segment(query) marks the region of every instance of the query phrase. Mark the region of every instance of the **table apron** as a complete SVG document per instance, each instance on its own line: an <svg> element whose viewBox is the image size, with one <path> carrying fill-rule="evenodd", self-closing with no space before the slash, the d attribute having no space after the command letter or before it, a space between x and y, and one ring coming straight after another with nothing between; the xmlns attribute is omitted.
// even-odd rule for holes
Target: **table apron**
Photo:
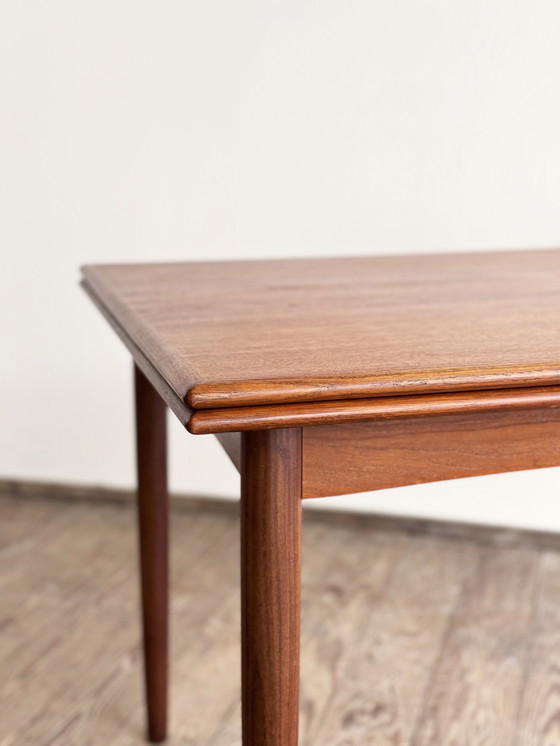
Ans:
<svg viewBox="0 0 560 746"><path fill-rule="evenodd" d="M370 421L303 427L303 498L340 495L457 478L548 467L560 466L560 407L536 409L495 411L403 418L398 420ZM239 468L240 433L226 433L216 435L234 464Z"/></svg>

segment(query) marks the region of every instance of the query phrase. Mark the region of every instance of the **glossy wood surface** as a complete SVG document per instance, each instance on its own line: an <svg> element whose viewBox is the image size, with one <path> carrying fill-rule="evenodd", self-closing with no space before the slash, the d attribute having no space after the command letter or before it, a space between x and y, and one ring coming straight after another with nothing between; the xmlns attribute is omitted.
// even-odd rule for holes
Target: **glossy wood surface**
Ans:
<svg viewBox="0 0 560 746"><path fill-rule="evenodd" d="M347 399L559 384L560 380L560 250L273 261L91 266L84 269L85 282L182 401L195 409Z"/></svg>
<svg viewBox="0 0 560 746"><path fill-rule="evenodd" d="M241 453L241 562L242 666L242 704L243 746L298 746L300 610L301 578L301 544L302 434L300 429L284 429L243 434Z"/></svg>
<svg viewBox="0 0 560 746"><path fill-rule="evenodd" d="M304 498L338 495L465 477L538 468L560 466L560 408L551 409L473 413L379 422L375 421L303 428Z"/></svg>
<svg viewBox="0 0 560 746"><path fill-rule="evenodd" d="M168 666L168 521L166 407L164 402L140 370L135 366L135 393L137 452L139 543L142 611L145 691L147 707L147 730L149 741L156 743L164 741L167 733Z"/></svg>
<svg viewBox="0 0 560 746"><path fill-rule="evenodd" d="M154 366L137 344L135 344L126 331L115 319L95 293L86 283L82 282L82 287L97 308L130 352L136 366L143 374L173 413L185 427L189 425L193 412L176 394L161 374Z"/></svg>
<svg viewBox="0 0 560 746"><path fill-rule="evenodd" d="M560 407L560 386L548 386L529 389L512 389L454 393L438 395L388 397L330 402L304 403L247 407L233 407L226 409L192 411L186 426L189 431L197 434L216 433L273 428L321 425L367 421L386 421L412 417L417 418L464 413L496 412L508 410L534 410Z"/></svg>
<svg viewBox="0 0 560 746"><path fill-rule="evenodd" d="M369 420L380 420L466 412L501 411L505 409L531 409L548 408L560 406L560 386L544 386L527 389L517 388L442 394L412 395L338 401L328 401L198 410L193 411L180 399L159 372L116 320L88 285L84 284L85 290L129 350L138 366L183 425L192 433L226 433L267 428L310 426L320 424L345 423ZM235 462L239 469L239 446ZM231 458L232 453L226 449Z"/></svg>

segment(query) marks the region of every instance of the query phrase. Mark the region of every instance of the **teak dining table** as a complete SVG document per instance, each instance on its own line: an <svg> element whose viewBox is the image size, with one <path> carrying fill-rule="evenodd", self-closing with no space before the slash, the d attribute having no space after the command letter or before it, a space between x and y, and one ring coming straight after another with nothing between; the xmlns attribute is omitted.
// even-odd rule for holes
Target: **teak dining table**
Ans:
<svg viewBox="0 0 560 746"><path fill-rule="evenodd" d="M156 743L166 737L168 645L168 554L165 405L192 434L215 434L241 475L241 570L242 728L244 746L297 746L298 739L301 531L301 499L345 494L439 480L560 465L560 250L498 252L259 261L101 265L84 267L83 286L133 356L135 376L139 518L145 673L149 738Z"/></svg>

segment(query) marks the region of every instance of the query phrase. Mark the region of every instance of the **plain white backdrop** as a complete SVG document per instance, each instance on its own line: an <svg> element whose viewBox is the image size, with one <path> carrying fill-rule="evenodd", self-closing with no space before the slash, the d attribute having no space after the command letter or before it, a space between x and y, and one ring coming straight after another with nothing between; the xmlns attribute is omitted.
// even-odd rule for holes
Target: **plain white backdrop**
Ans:
<svg viewBox="0 0 560 746"><path fill-rule="evenodd" d="M30 0L0 3L0 477L121 486L133 485L131 370L127 353L78 287L78 265L91 262L253 258L560 246L560 4L551 0L369 0L193 1L100 0L96 3ZM327 501L332 506L560 530L560 470L547 470L421 486ZM238 490L237 474L211 437L188 436L174 420L171 424L171 487L182 492L235 496Z"/></svg>

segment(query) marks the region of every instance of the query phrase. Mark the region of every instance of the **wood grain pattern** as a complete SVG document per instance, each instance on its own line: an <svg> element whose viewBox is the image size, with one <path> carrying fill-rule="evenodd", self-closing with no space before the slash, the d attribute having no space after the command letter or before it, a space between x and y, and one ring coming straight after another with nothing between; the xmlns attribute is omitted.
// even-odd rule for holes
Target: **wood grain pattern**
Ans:
<svg viewBox="0 0 560 746"><path fill-rule="evenodd" d="M91 288L85 283L84 288L131 352L136 363L182 423L189 431L197 434L208 433L237 432L254 429L288 427L404 417L422 417L434 414L491 411L506 409L522 409L560 406L560 386L544 386L527 389L517 388L501 390L474 391L445 394L387 396L371 399L308 402L291 404L192 410L184 403L112 314Z"/></svg>
<svg viewBox="0 0 560 746"><path fill-rule="evenodd" d="M403 532L367 517L337 522L315 518L315 511L304 511L301 746L425 746L487 746L551 746L557 742L560 591L560 551L539 544L508 548L499 529L495 541L468 541L411 532L409 522L403 521ZM132 504L68 499L28 499L21 493L12 498L0 494L0 742L22 746L67 746L71 744L139 746L145 743L140 683L141 665L135 554L136 536ZM241 746L239 661L239 530L237 516L226 508L223 513L200 506L174 512L172 529L173 641L173 677L170 746Z"/></svg>
<svg viewBox="0 0 560 746"><path fill-rule="evenodd" d="M142 669L134 511L117 506L53 501L47 514L41 502L3 499L0 505L0 524L5 532L0 569L0 712L0 742L29 746L66 746L76 744L128 746L145 744L144 711L140 686ZM177 624L173 640L173 664L178 676L172 696L171 744L207 744L229 696L239 697L238 525L235 516L190 513L172 523L174 608ZM23 519L28 532L11 532ZM207 696L212 690L221 692L219 697Z"/></svg>
<svg viewBox="0 0 560 746"><path fill-rule="evenodd" d="M303 428L303 499L362 492L414 484L504 472L560 466L560 408L552 407L544 409L517 409L382 420L371 420ZM216 435L233 463L240 469L241 432L229 432Z"/></svg>
<svg viewBox="0 0 560 746"><path fill-rule="evenodd" d="M417 746L431 746L435 743L444 743L448 746L481 745L510 746L517 742L519 705L527 663L538 570L538 557L533 553L520 550L507 553L488 548L480 551L475 566L476 570L459 600L443 640L440 654L413 740Z"/></svg>
<svg viewBox="0 0 560 746"><path fill-rule="evenodd" d="M166 739L167 731L168 669L168 514L166 405L139 368L134 367L137 456L139 546L141 586L146 700L147 708L147 731L150 742L158 743Z"/></svg>
<svg viewBox="0 0 560 746"><path fill-rule="evenodd" d="M182 424L186 427L192 416L192 410L180 399L139 347L135 344L122 326L118 323L92 289L82 282L83 289L128 349L137 368L141 370L144 375Z"/></svg>
<svg viewBox="0 0 560 746"><path fill-rule="evenodd" d="M337 423L361 422L368 420L391 420L403 418L465 413L494 412L506 410L521 410L560 407L560 386L549 386L530 389L513 389L416 396L382 397L376 399L347 400L343 401L245 407L232 407L228 409L197 410L192 413L186 425L190 433L203 434L287 427L304 427Z"/></svg>
<svg viewBox="0 0 560 746"><path fill-rule="evenodd" d="M389 573L381 584L377 583L375 564L380 553L381 570L388 570L378 546L372 546L369 553L360 545L358 551L369 569L360 580L343 575L345 564L338 573L333 572L333 598L324 618L324 630L314 648L316 655L313 668L305 669L304 688L315 708L308 742L323 746L348 746L412 744L416 724L423 711L423 698L439 656L442 639L464 585L471 577L478 550L468 545L446 547L427 541L408 538L401 543L389 566ZM313 691L321 672L329 671L330 686L327 691ZM344 551L353 554L349 544ZM445 738L440 743L447 745Z"/></svg>
<svg viewBox="0 0 560 746"><path fill-rule="evenodd" d="M516 727L517 733L516 746L552 746L560 741L560 553L543 551L538 557L539 569L538 582L535 586L533 609L530 632L528 661L525 672Z"/></svg>
<svg viewBox="0 0 560 746"><path fill-rule="evenodd" d="M507 252L251 262L232 262L94 266L84 268L85 282L182 401L194 409L377 397L381 396L559 384L560 378L560 305L557 298L560 281L560 251Z"/></svg>
<svg viewBox="0 0 560 746"><path fill-rule="evenodd" d="M241 498L242 698L243 730L243 746L298 746L301 561L301 495L302 481L301 458L301 429L285 429L244 434L242 442Z"/></svg>
<svg viewBox="0 0 560 746"><path fill-rule="evenodd" d="M304 511L304 549L302 611L301 721L300 730L301 744L322 744L339 740L342 736L341 728L329 727L327 721L334 706L343 713L342 700L346 697L347 685L343 681L343 668L349 663L359 646L361 655L365 650L358 642L364 633L364 617L373 605L382 604L388 589L393 586L392 579L396 566L406 552L407 540L401 533L390 538L382 532L372 532L369 546L354 541L355 531L325 529L322 535L315 531L314 512ZM368 567L367 582L356 582L355 569L358 559ZM371 679L371 668L365 678L355 675L347 681L348 687ZM308 539L310 530L314 535L314 546L324 547L326 551L312 551L312 546Z"/></svg>
<svg viewBox="0 0 560 746"><path fill-rule="evenodd" d="M560 466L560 408L551 409L474 413L388 421L378 421L304 428L304 480L303 497L308 498L368 491L413 484L519 470Z"/></svg>

